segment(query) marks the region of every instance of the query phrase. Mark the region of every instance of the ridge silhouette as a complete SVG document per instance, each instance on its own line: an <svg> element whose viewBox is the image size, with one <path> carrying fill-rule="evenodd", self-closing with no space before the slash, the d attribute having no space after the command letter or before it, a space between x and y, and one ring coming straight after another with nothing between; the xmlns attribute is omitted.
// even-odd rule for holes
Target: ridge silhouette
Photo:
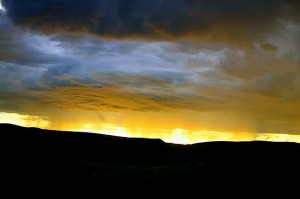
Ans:
<svg viewBox="0 0 300 199"><path fill-rule="evenodd" d="M25 181L29 179L37 182L62 181L105 183L114 182L141 182L178 183L182 184L195 181L199 184L209 185L226 183L228 179L240 182L255 180L261 183L274 181L283 183L291 178L299 179L299 172L300 164L298 160L300 152L300 144L294 143L257 141L247 142L210 142L187 145L182 145L166 143L159 139L128 138L88 133L54 131L35 128L28 128L7 124L0 124L1 133L2 161L5 167L1 173L8 181Z"/></svg>

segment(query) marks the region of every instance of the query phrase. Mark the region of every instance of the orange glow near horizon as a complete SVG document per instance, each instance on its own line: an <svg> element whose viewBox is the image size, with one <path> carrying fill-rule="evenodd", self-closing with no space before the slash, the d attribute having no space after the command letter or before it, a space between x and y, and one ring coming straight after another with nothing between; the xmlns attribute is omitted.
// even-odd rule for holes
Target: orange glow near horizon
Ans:
<svg viewBox="0 0 300 199"><path fill-rule="evenodd" d="M134 137L154 139L160 139L167 143L184 144L191 144L203 142L216 141L250 141L259 140L263 141L290 142L295 142L300 143L300 135L281 134L269 133L260 133L234 132L207 131L203 130L197 130L199 131L178 128L174 129L168 129L134 128L135 129L123 127L108 123L98 124L91 124L87 123L83 124L78 124L72 128L70 125L62 126L59 128L51 128L50 122L37 116L24 115L20 114L12 113L0 113L0 123L8 123L26 127L36 127L44 129L71 131L87 132L96 133L114 136L127 137Z"/></svg>
<svg viewBox="0 0 300 199"><path fill-rule="evenodd" d="M7 123L21 126L28 127L35 127L45 129L49 126L49 121L45 120L38 116L26 115L14 113L6 113L0 112L0 123Z"/></svg>

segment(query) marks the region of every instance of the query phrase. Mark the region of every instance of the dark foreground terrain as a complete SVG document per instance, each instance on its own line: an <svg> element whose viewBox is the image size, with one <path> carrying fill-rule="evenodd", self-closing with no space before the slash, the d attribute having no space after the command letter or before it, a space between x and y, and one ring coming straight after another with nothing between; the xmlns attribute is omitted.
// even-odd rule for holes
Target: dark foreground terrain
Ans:
<svg viewBox="0 0 300 199"><path fill-rule="evenodd" d="M0 124L1 134L1 179L13 182L36 182L40 183L47 182L76 182L81 183L85 182L102 183L130 182L175 183L187 183L211 185L220 184L228 184L230 180L239 183L254 181L253 187L267 183L282 184L286 182L300 179L300 165L299 161L300 149L300 144L292 143L258 142L212 142L189 145L183 145L169 144L157 139L123 138L103 135L84 133L51 131L34 128L26 128L5 124Z"/></svg>

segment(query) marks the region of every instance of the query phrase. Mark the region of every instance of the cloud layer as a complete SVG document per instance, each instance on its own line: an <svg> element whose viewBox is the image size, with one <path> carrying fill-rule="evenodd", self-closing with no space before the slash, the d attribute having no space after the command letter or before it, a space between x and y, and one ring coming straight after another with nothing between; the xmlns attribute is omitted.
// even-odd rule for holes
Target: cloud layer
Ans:
<svg viewBox="0 0 300 199"><path fill-rule="evenodd" d="M172 1L162 0L134 0L130 1L118 0L88 0L84 1L70 0L1 0L6 11L0 19L0 111L39 115L50 117L54 109L64 112L77 110L81 111L110 112L116 113L133 112L136 117L144 116L148 121L153 112L162 114L168 112L192 111L199 120L193 122L213 129L213 123L217 123L215 129L240 131L271 132L280 129L286 133L299 133L300 107L298 100L300 96L300 38L299 5L298 1L289 0L285 1L275 0L258 1L236 0L225 1L217 0L176 0ZM182 120L192 120L190 116L181 114Z"/></svg>
<svg viewBox="0 0 300 199"><path fill-rule="evenodd" d="M102 37L116 39L140 39L157 41L162 40L186 39L214 41L229 43L236 45L250 45L253 40L264 37L264 33L275 27L279 20L288 20L299 21L300 2L296 0L267 0L263 1L259 0L231 0L227 1L219 0L176 0L172 1L164 0L132 0L128 1L120 0L88 0L84 1L78 0L47 0L43 1L35 0L3 0L2 3L7 9L7 14L14 22L23 26L39 32L54 33L69 33L84 34L86 33Z"/></svg>

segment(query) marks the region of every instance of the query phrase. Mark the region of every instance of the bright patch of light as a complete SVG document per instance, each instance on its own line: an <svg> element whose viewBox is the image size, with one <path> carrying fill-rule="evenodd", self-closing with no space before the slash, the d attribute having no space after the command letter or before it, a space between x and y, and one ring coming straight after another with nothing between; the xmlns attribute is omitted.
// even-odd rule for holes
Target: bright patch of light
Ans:
<svg viewBox="0 0 300 199"><path fill-rule="evenodd" d="M185 129L175 128L177 129L148 129L144 128L138 129L132 129L115 125L109 123L97 124L93 124L85 123L71 129L68 125L59 129L55 129L51 128L51 122L40 116L18 114L16 113L8 113L0 112L0 123L8 123L28 127L36 127L45 129L60 130L68 131L91 132L95 133L122 137L141 138L160 139L167 143L184 144L184 145L204 142L217 141L251 141L258 140L262 141L283 142L293 142L300 143L300 135L281 134L269 133L263 133L259 134L242 132L230 132L208 131L202 130L196 131L192 131Z"/></svg>
<svg viewBox="0 0 300 199"><path fill-rule="evenodd" d="M281 134L273 134L270 133L266 134L260 134L257 138L257 140L265 141L269 141L284 142L293 142L300 143L300 135Z"/></svg>
<svg viewBox="0 0 300 199"><path fill-rule="evenodd" d="M6 11L6 10L3 6L1 0L0 2L0 11Z"/></svg>
<svg viewBox="0 0 300 199"><path fill-rule="evenodd" d="M188 131L183 129L174 129L172 135L171 140L167 141L169 142L179 144L190 144L191 141L189 140L187 135L185 134L189 132Z"/></svg>
<svg viewBox="0 0 300 199"><path fill-rule="evenodd" d="M10 113L0 112L0 123L7 123L22 126L28 127L47 128L49 125L49 121L48 121L41 117L37 116L30 115L26 115L15 113Z"/></svg>
<svg viewBox="0 0 300 199"><path fill-rule="evenodd" d="M98 133L100 134L116 136L123 137L131 137L129 133L128 133L126 128L122 127L112 126L114 125L109 124L105 124L101 125L101 129L97 129L94 124L83 124L81 128L79 129L74 129L71 131L88 132Z"/></svg>
<svg viewBox="0 0 300 199"><path fill-rule="evenodd" d="M62 49L59 41L52 40L51 37L38 35L33 35L29 33L26 33L22 38L27 44L29 46L34 49L36 49L41 52L43 52L49 54L53 54L60 55L64 53L64 50ZM26 41L30 41L30 43L29 43Z"/></svg>

